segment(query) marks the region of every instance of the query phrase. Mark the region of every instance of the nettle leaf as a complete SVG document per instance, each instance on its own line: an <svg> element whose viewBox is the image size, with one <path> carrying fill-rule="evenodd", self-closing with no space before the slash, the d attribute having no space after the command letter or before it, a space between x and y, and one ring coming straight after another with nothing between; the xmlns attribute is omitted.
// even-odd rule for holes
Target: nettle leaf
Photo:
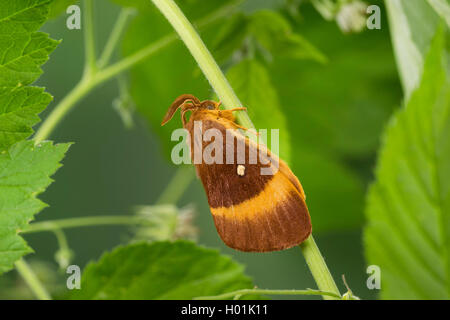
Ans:
<svg viewBox="0 0 450 320"><path fill-rule="evenodd" d="M53 0L50 5L49 19L50 18L55 18L62 14L71 5L76 4L78 0Z"/></svg>
<svg viewBox="0 0 450 320"><path fill-rule="evenodd" d="M376 181L370 189L366 211L368 222L365 232L366 252L368 263L378 265L381 269L381 297L387 299L450 299L450 138L450 78L447 72L447 57L445 49L444 32L439 31L427 56L420 86L412 94L406 107L395 115L386 133L384 146L381 151L376 172Z"/></svg>
<svg viewBox="0 0 450 320"><path fill-rule="evenodd" d="M425 56L429 49L430 44L434 34L440 21L440 16L430 5L433 1L435 4L440 1L408 0L394 0L385 2L388 14L391 33L398 67L401 80L406 97L409 97L412 91L418 86L421 76Z"/></svg>
<svg viewBox="0 0 450 320"><path fill-rule="evenodd" d="M49 0L35 0L33 1L12 1L5 3L0 6L0 72L0 86L8 86L27 85L33 82L39 77L42 72L40 66L48 60L48 54L54 50L59 42L49 38L47 34L40 32L35 32L42 24L46 19L48 12L48 6Z"/></svg>
<svg viewBox="0 0 450 320"><path fill-rule="evenodd" d="M69 144L62 144L54 145L50 142L43 142L37 145L32 141L23 141L33 133L32 127L40 120L38 115L53 98L41 88L26 86L36 80L42 72L41 65L48 60L48 55L56 46L58 42L49 38L47 34L36 32L45 20L49 10L49 0L29 1L13 1L3 2L0 6L0 191L0 274L11 269L14 262L32 250L20 236L19 232L25 228L34 215L44 208L45 204L36 197L53 181L49 178L60 166L60 162L68 148Z"/></svg>
<svg viewBox="0 0 450 320"><path fill-rule="evenodd" d="M218 251L204 248L187 241L178 241L174 242L167 242L141 243L120 247L109 253L104 254L98 262L90 263L83 272L80 290L71 291L69 299L191 299L198 296L215 295L240 289L252 287L252 282L243 272L244 267L226 256L220 255Z"/></svg>
<svg viewBox="0 0 450 320"><path fill-rule="evenodd" d="M61 166L59 163L62 159L69 146L68 144L60 144L54 145L50 142L44 142L35 146L33 141L21 141L10 148L9 152L3 152L0 156L0 274L12 268L12 263L24 255L33 251L18 234L18 231L25 229L29 221L31 221L34 215L43 209L47 205L35 197L40 193L53 181L49 177Z"/></svg>
<svg viewBox="0 0 450 320"><path fill-rule="evenodd" d="M255 60L246 59L229 69L227 73L227 77L239 98L248 111L249 115L257 130L262 129L267 129L267 142L269 149L271 146L271 138L270 129L279 129L279 149L280 157L289 163L290 159L290 137L284 116L280 108L277 93L271 82L270 77L264 65Z"/></svg>
<svg viewBox="0 0 450 320"><path fill-rule="evenodd" d="M49 94L45 93L43 88L31 87L0 87L0 150L5 150L18 141L26 139L33 133L32 126L41 120L37 115L46 108L47 105L51 102L52 98Z"/></svg>
<svg viewBox="0 0 450 320"><path fill-rule="evenodd" d="M41 65L48 60L48 54L54 50L59 42L49 38L46 33L36 32L45 20L48 13L49 0L37 0L33 1L11 1L0 6L0 108L0 151L5 150L14 143L28 137L33 133L32 126L39 122L38 114L48 105L52 98L49 94L45 93L43 89L32 87L23 87L35 81L42 74Z"/></svg>

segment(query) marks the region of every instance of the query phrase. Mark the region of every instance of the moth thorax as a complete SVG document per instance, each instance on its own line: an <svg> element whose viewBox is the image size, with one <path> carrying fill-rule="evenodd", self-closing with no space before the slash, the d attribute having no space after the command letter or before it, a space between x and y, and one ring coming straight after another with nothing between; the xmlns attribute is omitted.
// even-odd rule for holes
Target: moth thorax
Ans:
<svg viewBox="0 0 450 320"><path fill-rule="evenodd" d="M243 165L238 165L237 168L237 174L240 176L244 176L245 172L245 166Z"/></svg>

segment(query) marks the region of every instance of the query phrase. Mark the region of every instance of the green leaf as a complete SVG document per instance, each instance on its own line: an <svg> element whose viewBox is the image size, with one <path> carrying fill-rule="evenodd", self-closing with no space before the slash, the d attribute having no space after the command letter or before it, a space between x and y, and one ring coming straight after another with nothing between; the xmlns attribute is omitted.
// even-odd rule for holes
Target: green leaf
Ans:
<svg viewBox="0 0 450 320"><path fill-rule="evenodd" d="M368 32L360 34L344 35L333 23L324 23L322 18L306 7L302 13L304 20L297 21L294 28L302 31L306 38L313 39L329 59L330 63L324 64L317 64L307 60L296 60L284 61L279 59L269 66L271 78L278 91L283 111L288 121L293 139L297 145L307 145L328 153L332 153L336 159L350 159L352 167L372 157L378 148L380 133L393 110L402 96L387 28L376 32Z"/></svg>
<svg viewBox="0 0 450 320"><path fill-rule="evenodd" d="M42 192L52 181L49 177L62 165L58 164L62 159L69 146L68 144L60 144L54 145L50 142L44 142L35 146L33 141L21 141L12 146L9 151L0 154L0 274L11 269L14 262L32 250L18 234L21 230L25 229L28 223L32 220L34 215L43 209L47 205L35 197Z"/></svg>
<svg viewBox="0 0 450 320"><path fill-rule="evenodd" d="M450 0L428 0L428 2L435 10L446 22L449 27L450 27Z"/></svg>
<svg viewBox="0 0 450 320"><path fill-rule="evenodd" d="M309 39L313 39L329 59L330 63L324 64L313 63L309 60L297 60L277 59L267 66L273 84L277 90L282 111L286 118L291 138L291 158L290 167L300 180L306 193L306 201L311 214L314 233L348 230L355 230L362 226L364 219L364 201L366 186L370 179L376 150L379 144L379 137L391 113L401 97L401 90L391 49L388 29L383 29L378 32L368 32L360 34L344 35L333 23L324 23L322 17L305 5L302 9L302 18L292 25Z"/></svg>
<svg viewBox="0 0 450 320"><path fill-rule="evenodd" d="M49 178L60 166L60 162L68 148L68 144L53 145L50 141L35 145L33 141L22 141L32 134L32 126L39 122L39 114L53 98L41 88L27 86L36 80L42 72L41 65L48 60L48 55L56 46L58 42L49 38L47 34L36 32L45 20L49 10L49 0L32 0L28 1L13 1L3 2L0 6L0 165L0 274L11 269L14 262L32 250L18 234L33 218L46 205L36 197L53 181Z"/></svg>
<svg viewBox="0 0 450 320"><path fill-rule="evenodd" d="M438 13L430 5L431 1L417 0L389 0L385 2L387 8L392 39L401 80L406 98L408 98L413 90L417 87L421 78L421 72L425 58L424 58L429 49L431 41L435 33L440 20Z"/></svg>
<svg viewBox="0 0 450 320"><path fill-rule="evenodd" d="M54 0L51 2L50 9L49 18L55 18L62 14L62 13L66 11L69 6L77 3L77 0Z"/></svg>
<svg viewBox="0 0 450 320"><path fill-rule="evenodd" d="M337 159L330 154L315 150L313 148L303 145L297 145L294 141L293 146L291 169L298 177L305 191L308 208L311 215L313 230L314 233L323 232L332 232L358 229L363 223L364 194L365 189L360 177L354 172L345 166Z"/></svg>
<svg viewBox="0 0 450 320"><path fill-rule="evenodd" d="M120 247L109 253L104 254L98 262L89 264L83 272L81 283L81 289L71 292L69 299L191 299L198 296L214 295L239 289L252 287L252 281L243 274L243 266L235 262L228 257L220 255L218 251L207 249L185 241L178 241L174 242L156 242L151 244L143 243L129 245L125 247Z"/></svg>
<svg viewBox="0 0 450 320"><path fill-rule="evenodd" d="M435 39L426 60L420 86L412 94L406 108L398 112L394 117L386 131L384 146L381 150L376 172L376 181L370 189L366 211L368 222L365 232L365 244L368 263L380 266L381 270L382 299L450 299L450 98L450 78L447 72L447 55L445 49L444 32L440 30Z"/></svg>
<svg viewBox="0 0 450 320"><path fill-rule="evenodd" d="M33 87L0 87L0 150L6 150L16 142L27 138L33 133L32 126L40 121L38 114L45 109L53 98L41 88Z"/></svg>
<svg viewBox="0 0 450 320"><path fill-rule="evenodd" d="M214 57L219 64L223 63L230 59L235 51L239 50L242 46L247 36L249 19L245 14L239 12L234 14L223 22L219 28L217 32L211 45L211 48L214 54Z"/></svg>
<svg viewBox="0 0 450 320"><path fill-rule="evenodd" d="M47 20L48 10L48 5L52 0L30 0L26 1L20 0L13 0L9 1L3 1L0 7L0 34L4 40L8 38L13 39L7 35L15 34L13 35L31 33L38 30L43 23Z"/></svg>
<svg viewBox="0 0 450 320"><path fill-rule="evenodd" d="M267 129L267 140L269 148L271 147L270 142L271 140L270 129L279 129L279 149L280 157L289 163L290 159L290 136L287 128L286 121L280 107L277 93L272 84L268 73L266 69L262 64L255 60L246 59L231 68L227 73L227 77L239 98L248 111L249 115L257 130L262 129Z"/></svg>
<svg viewBox="0 0 450 320"><path fill-rule="evenodd" d="M223 23L216 36L215 42L212 47L218 52L218 61L224 61L231 53L248 45L248 38L256 40L256 49L259 49L264 56L270 59L277 57L295 59L312 59L322 63L328 61L322 53L300 34L293 31L291 26L286 18L276 11L264 10L260 10L250 15L245 15L241 13L237 13ZM244 50L249 50L249 47Z"/></svg>
<svg viewBox="0 0 450 320"><path fill-rule="evenodd" d="M32 1L15 1L9 2L0 6L0 72L0 87L7 86L27 85L33 82L39 77L42 72L40 66L48 60L48 54L54 50L59 42L49 38L47 34L40 32L36 32L45 20L48 13L48 6L49 0L36 0Z"/></svg>
<svg viewBox="0 0 450 320"><path fill-rule="evenodd" d="M274 56L296 59L313 59L322 63L327 61L326 57L306 39L298 33L293 32L292 28L287 20L280 14L274 11L262 10L256 13L252 16L249 28L250 34L264 47Z"/></svg>
<svg viewBox="0 0 450 320"><path fill-rule="evenodd" d="M52 97L41 88L23 87L35 81L42 74L41 65L48 60L48 54L55 49L59 42L49 38L46 33L36 32L45 20L49 10L48 6L50 1L36 0L32 1L11 1L0 6L0 119L0 151L6 150L16 142L28 137L33 133L32 126L39 122L38 114L48 105Z"/></svg>

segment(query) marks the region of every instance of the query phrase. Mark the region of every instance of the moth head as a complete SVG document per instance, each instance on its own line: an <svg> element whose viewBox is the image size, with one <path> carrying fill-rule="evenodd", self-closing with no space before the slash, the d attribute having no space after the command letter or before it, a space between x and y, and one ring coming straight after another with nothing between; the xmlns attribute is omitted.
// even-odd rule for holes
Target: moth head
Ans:
<svg viewBox="0 0 450 320"><path fill-rule="evenodd" d="M212 100L205 100L201 102L200 108L208 110L219 110L219 108L221 104L221 102L217 102Z"/></svg>
<svg viewBox="0 0 450 320"><path fill-rule="evenodd" d="M218 102L211 100L205 100L201 102L198 98L190 94L185 94L180 96L172 103L162 121L161 125L166 124L173 116L175 112L180 108L182 113L183 124L185 124L185 119L184 112L190 110L190 111L199 110L218 110L222 102Z"/></svg>

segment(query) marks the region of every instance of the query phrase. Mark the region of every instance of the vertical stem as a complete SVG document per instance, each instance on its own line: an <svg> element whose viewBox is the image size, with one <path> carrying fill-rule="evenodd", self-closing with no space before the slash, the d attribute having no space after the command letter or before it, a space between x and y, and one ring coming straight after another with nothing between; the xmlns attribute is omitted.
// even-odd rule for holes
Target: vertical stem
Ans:
<svg viewBox="0 0 450 320"><path fill-rule="evenodd" d="M175 174L172 178L167 186L156 202L156 204L176 204L181 196L182 196L184 192L193 180L194 174L192 168L183 166L180 166L177 170Z"/></svg>
<svg viewBox="0 0 450 320"><path fill-rule="evenodd" d="M226 108L240 106L242 105L209 51L191 24L173 0L151 0L163 14L171 24L187 47ZM340 296L339 292L320 252L311 235L301 246L305 259L320 290L335 293ZM252 123L246 112L239 112L236 117L240 124L249 128L254 128Z"/></svg>
<svg viewBox="0 0 450 320"><path fill-rule="evenodd" d="M242 105L240 101L234 92L218 65L192 25L187 19L173 0L152 0L153 2L164 15L171 24L189 50L213 88L222 102L225 108L241 107ZM254 127L246 112L240 112L235 116L244 127L250 128Z"/></svg>
<svg viewBox="0 0 450 320"><path fill-rule="evenodd" d="M50 295L37 277L36 275L26 262L22 259L15 263L15 267L18 272L27 284L37 298L41 300L52 300Z"/></svg>
<svg viewBox="0 0 450 320"><path fill-rule="evenodd" d="M84 76L90 76L97 70L96 63L95 40L94 32L93 5L93 0L84 0L84 14L83 12L84 20L83 27L84 31L85 51L85 65Z"/></svg>
<svg viewBox="0 0 450 320"><path fill-rule="evenodd" d="M301 249L306 261L315 281L318 286L319 290L326 291L337 294L340 297L340 293L323 258L317 245L312 235L300 245ZM324 295L323 298L328 300L329 299L336 299L335 297L329 296Z"/></svg>

